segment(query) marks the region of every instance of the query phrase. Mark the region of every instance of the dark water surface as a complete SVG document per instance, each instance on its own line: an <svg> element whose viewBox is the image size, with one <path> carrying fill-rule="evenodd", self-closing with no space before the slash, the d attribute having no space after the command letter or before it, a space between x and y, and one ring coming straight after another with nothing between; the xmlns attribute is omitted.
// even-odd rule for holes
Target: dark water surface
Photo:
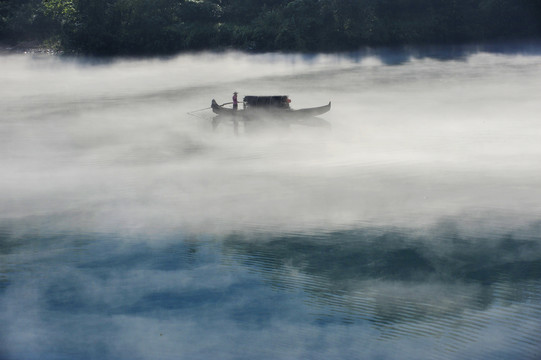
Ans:
<svg viewBox="0 0 541 360"><path fill-rule="evenodd" d="M0 359L541 359L541 132L539 90L541 86L541 57L535 52L488 53L480 51L443 61L424 57L403 58L399 63L365 55L356 58L324 55L307 58L285 55L188 55L166 60L113 61L99 64L51 57L1 56L0 187ZM245 95L289 93L296 108L333 103L333 109L323 117L333 125L333 129L293 128L286 132L234 136L231 124L225 124L212 134L208 109L191 116L186 113L209 106L212 98L225 103L234 89Z"/></svg>

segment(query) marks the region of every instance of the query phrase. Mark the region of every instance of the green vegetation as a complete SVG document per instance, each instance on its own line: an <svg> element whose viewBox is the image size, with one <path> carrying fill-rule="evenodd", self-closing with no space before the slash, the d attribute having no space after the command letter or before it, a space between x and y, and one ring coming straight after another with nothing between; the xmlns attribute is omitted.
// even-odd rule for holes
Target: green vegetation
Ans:
<svg viewBox="0 0 541 360"><path fill-rule="evenodd" d="M433 44L535 38L541 36L541 0L259 0L0 0L0 42L11 43L34 41L70 52L100 55L120 55L169 54L190 50L233 48L252 51L303 51L310 52L355 50L365 46L412 44Z"/></svg>

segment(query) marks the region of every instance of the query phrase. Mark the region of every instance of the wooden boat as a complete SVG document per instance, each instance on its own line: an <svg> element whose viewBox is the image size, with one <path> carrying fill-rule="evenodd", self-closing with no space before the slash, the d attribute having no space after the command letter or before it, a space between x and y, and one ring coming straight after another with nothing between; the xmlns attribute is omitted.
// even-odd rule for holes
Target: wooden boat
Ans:
<svg viewBox="0 0 541 360"><path fill-rule="evenodd" d="M242 103L242 109L235 109L219 105L213 98L211 105L213 112L219 115L232 116L239 117L244 120L253 120L258 118L267 117L284 120L296 120L320 115L329 111L331 107L331 101L326 105L318 107L299 109L294 109L290 108L290 100L287 96L281 95L279 96L245 96Z"/></svg>

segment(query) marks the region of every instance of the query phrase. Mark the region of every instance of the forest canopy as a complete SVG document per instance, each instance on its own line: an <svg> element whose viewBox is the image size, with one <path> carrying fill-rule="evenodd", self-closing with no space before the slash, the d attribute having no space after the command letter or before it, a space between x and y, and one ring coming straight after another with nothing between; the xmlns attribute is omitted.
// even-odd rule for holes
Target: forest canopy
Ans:
<svg viewBox="0 0 541 360"><path fill-rule="evenodd" d="M181 51L235 49L260 52L273 51L327 52L356 50L365 46L416 44L451 44L484 41L539 38L541 34L541 0L258 0L0 0L0 43L15 44L25 41L32 41L66 52L100 55L130 55L173 54Z"/></svg>

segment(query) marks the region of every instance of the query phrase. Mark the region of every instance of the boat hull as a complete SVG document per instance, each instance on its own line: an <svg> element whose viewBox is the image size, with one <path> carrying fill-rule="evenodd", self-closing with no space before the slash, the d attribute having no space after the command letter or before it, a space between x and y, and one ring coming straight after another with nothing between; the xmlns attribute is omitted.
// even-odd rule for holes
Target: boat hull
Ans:
<svg viewBox="0 0 541 360"><path fill-rule="evenodd" d="M239 117L242 120L255 120L259 118L270 118L286 120L297 120L310 117L314 117L325 113L329 111L331 107L331 101L326 105L318 107L301 109L291 109L255 108L253 107L245 109L240 109L236 110L231 108L227 108L220 105L213 99L211 105L213 112L219 115Z"/></svg>

